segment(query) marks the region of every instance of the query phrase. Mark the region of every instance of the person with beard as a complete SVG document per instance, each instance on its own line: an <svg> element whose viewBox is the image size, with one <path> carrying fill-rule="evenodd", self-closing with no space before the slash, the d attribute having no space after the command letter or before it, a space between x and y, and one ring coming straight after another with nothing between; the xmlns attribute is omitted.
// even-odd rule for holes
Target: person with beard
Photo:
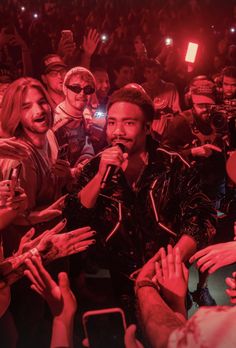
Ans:
<svg viewBox="0 0 236 348"><path fill-rule="evenodd" d="M67 71L67 67L66 65L60 56L55 54L49 54L44 57L42 61L41 74L41 79L44 84L51 99L53 107L55 109L57 105L63 101L65 97L64 95L62 85L63 87L63 81Z"/></svg>
<svg viewBox="0 0 236 348"><path fill-rule="evenodd" d="M158 250L160 246L164 246L170 241L181 249L181 259L186 261L194 251L208 241L214 231L214 216L212 207L208 198L199 191L198 175L191 167L178 153L169 151L159 148L157 143L150 136L151 123L154 116L154 109L152 101L140 85L131 84L113 93L109 100L107 108L107 123L106 130L107 140L110 145L87 163L83 168L78 178L79 191L68 197L64 213L67 218L69 227L80 225L88 221L97 228L97 247L94 255L100 256L99 263L110 270L113 289L119 303L132 315L133 287L132 279L144 262Z"/></svg>
<svg viewBox="0 0 236 348"><path fill-rule="evenodd" d="M94 150L86 129L86 122L83 114L86 106L88 106L95 91L95 87L96 85L94 77L90 71L82 67L75 67L70 69L65 76L63 84L63 91L66 99L56 107L55 112L54 125L53 129L58 142L61 148L65 146L67 147L66 155L71 167L76 167L81 162L92 157L94 154Z"/></svg>
<svg viewBox="0 0 236 348"><path fill-rule="evenodd" d="M168 125L163 135L162 142L163 147L177 151L188 160L193 162L198 167L201 174L201 184L203 192L212 200L216 209L220 209L220 203L225 194L226 175L224 151L226 148L223 137L218 133L211 121L209 110L215 103L216 96L214 83L204 75L195 77L191 82L190 87L190 96L192 104L192 108L183 112L175 117ZM212 298L206 285L206 274L200 275L197 291L192 295L199 305L216 305L214 299Z"/></svg>
<svg viewBox="0 0 236 348"><path fill-rule="evenodd" d="M0 164L2 175L4 180L9 179L9 173L20 164L21 168L19 175L20 186L23 188L27 197L24 209L20 217L16 208L11 210L11 223L1 231L5 257L12 255L17 249L22 236L33 226L35 230L35 235L39 235L43 231L55 225L60 214L64 200L62 196L62 190L68 182L66 178L60 177L55 171L55 166L57 162L58 146L56 139L53 133L50 129L53 124L53 116L49 98L45 89L39 81L32 78L19 78L13 82L4 93L2 104L2 109L0 118L1 122L1 136L8 137L21 144L27 149L28 155L20 160L2 158ZM19 347L36 346L35 335L39 328L43 315L44 310L41 302L36 301L32 308L32 301L35 301L29 290L26 289L24 281L18 283L12 292L12 308L19 332L22 333L23 342L19 343ZM53 266L54 270L58 267L66 267L64 260L61 265L58 264ZM17 191L15 187L13 194ZM65 163L60 165L65 167Z"/></svg>
<svg viewBox="0 0 236 348"><path fill-rule="evenodd" d="M96 110L90 110L90 119L88 119L88 127L91 140L94 148L95 154L99 152L107 145L106 138L105 128L106 122L106 108L108 100L108 96L110 88L110 82L108 73L106 67L95 67L91 69L96 81L96 98L94 101L94 105L96 105ZM96 104L97 101L97 106Z"/></svg>
<svg viewBox="0 0 236 348"><path fill-rule="evenodd" d="M226 105L228 100L230 102L233 98L235 101L236 97L236 67L234 66L226 66L222 71L222 83L223 101Z"/></svg>

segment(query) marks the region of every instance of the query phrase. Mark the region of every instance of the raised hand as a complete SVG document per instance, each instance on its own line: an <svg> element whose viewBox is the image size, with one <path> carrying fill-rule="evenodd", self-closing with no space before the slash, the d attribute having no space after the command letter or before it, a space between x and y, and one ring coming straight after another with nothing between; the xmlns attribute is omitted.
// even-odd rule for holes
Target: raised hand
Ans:
<svg viewBox="0 0 236 348"><path fill-rule="evenodd" d="M125 347L128 348L144 348L144 347L138 339L136 339L135 335L136 329L136 325L132 324L126 329L125 336L124 341L125 339Z"/></svg>
<svg viewBox="0 0 236 348"><path fill-rule="evenodd" d="M60 316L66 313L70 316L74 314L76 310L77 306L75 298L69 287L69 283L68 278L66 273L59 273L58 277L59 285L54 281L44 267L41 260L40 256L34 256L30 259L26 259L25 261L27 268L23 273L29 278L32 283L31 288L44 298L48 304L50 308L51 312L53 316Z"/></svg>
<svg viewBox="0 0 236 348"><path fill-rule="evenodd" d="M31 224L35 224L49 221L61 215L62 214L62 210L64 206L64 202L66 197L67 197L67 194L61 197L56 201L52 204L46 208L42 210L38 211L34 211L29 214L28 220L29 220Z"/></svg>
<svg viewBox="0 0 236 348"><path fill-rule="evenodd" d="M225 280L225 281L229 288L227 289L226 290L227 295L229 296L230 300L231 303L236 304L236 272L233 272L232 275L232 279L231 277L227 277Z"/></svg>
<svg viewBox="0 0 236 348"><path fill-rule="evenodd" d="M99 169L99 173L102 177L104 175L108 165L113 165L117 167L121 167L122 163L127 159L128 155L127 153L123 153L119 146L115 146L108 148L103 151L101 157Z"/></svg>
<svg viewBox="0 0 236 348"><path fill-rule="evenodd" d="M171 245L168 245L168 251L167 256L164 248L161 248L161 260L155 264L156 266L156 273L155 278L160 288L160 291L164 299L171 308L178 311L179 305L183 306L187 290L188 280L188 271L183 262L181 262L180 253L178 246L174 251Z"/></svg>
<svg viewBox="0 0 236 348"><path fill-rule="evenodd" d="M7 158L11 159L20 160L26 159L29 155L29 151L26 146L20 143L19 143L15 137L11 137L13 138L1 138L0 141L0 158Z"/></svg>
<svg viewBox="0 0 236 348"><path fill-rule="evenodd" d="M20 250L24 253L22 254L17 253L0 263L0 275L5 282L10 285L18 279L22 277L24 269L24 262L27 258L31 258L35 255L40 255L45 264L46 264L58 258L70 255L84 251L91 245L95 243L95 239L91 239L97 233L89 227L85 227L57 235L64 229L67 220L64 220L59 223L51 230L47 230L36 238L32 240L33 230L29 231L21 245Z"/></svg>
<svg viewBox="0 0 236 348"><path fill-rule="evenodd" d="M90 229L92 228L88 227L83 227L72 231L61 234L46 235L38 244L37 248L42 258L45 262L49 262L58 258L70 255L81 252L87 249L91 245L95 243L95 239L90 239L97 233L94 231Z"/></svg>
<svg viewBox="0 0 236 348"><path fill-rule="evenodd" d="M100 36L96 29L89 29L88 33L85 37L84 35L83 44L83 48L86 55L91 56L93 55L98 45L100 38Z"/></svg>
<svg viewBox="0 0 236 348"><path fill-rule="evenodd" d="M62 159L57 159L55 163L53 164L52 169L53 173L59 177L67 179L72 178L71 170L70 165L71 164L67 161Z"/></svg>
<svg viewBox="0 0 236 348"><path fill-rule="evenodd" d="M207 247L195 253L190 259L190 263L196 262L196 267L200 269L201 273L206 271L210 274L214 273L218 269L236 262L236 241L231 241L233 242L228 242L215 244Z"/></svg>
<svg viewBox="0 0 236 348"><path fill-rule="evenodd" d="M209 157L211 156L213 151L220 152L222 152L222 150L218 147L212 144L205 144L198 147L195 147L191 149L191 153L193 157Z"/></svg>

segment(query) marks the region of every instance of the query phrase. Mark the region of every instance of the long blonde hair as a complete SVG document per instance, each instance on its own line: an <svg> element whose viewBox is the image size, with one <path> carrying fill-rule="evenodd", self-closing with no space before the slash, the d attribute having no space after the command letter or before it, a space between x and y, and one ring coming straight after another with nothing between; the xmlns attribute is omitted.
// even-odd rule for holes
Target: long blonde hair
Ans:
<svg viewBox="0 0 236 348"><path fill-rule="evenodd" d="M0 136L16 136L20 135L21 129L21 120L22 104L26 93L30 88L34 88L38 90L45 98L52 110L52 103L48 94L41 82L37 80L30 77L23 77L16 80L10 84L4 94L2 101L2 109L0 115L0 121L1 127L0 132L1 132ZM53 114L50 124L51 127L53 123Z"/></svg>

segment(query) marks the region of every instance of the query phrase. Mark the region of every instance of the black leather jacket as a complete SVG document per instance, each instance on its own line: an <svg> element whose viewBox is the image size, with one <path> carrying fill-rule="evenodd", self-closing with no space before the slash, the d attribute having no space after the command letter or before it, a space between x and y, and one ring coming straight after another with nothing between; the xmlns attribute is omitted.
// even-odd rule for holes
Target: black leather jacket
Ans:
<svg viewBox="0 0 236 348"><path fill-rule="evenodd" d="M104 253L106 253L108 262L119 271L128 275L144 264L161 246L165 246L169 243L173 244L184 234L190 235L197 243L198 248L207 245L215 231L215 213L208 198L199 191L199 182L197 173L179 154L158 148L156 143L151 142L148 151L149 156L147 165L141 174L136 186L136 191L132 190L121 170L114 176L100 195L94 208L86 209L78 200L77 193L68 197L65 210L69 228L88 225L92 226L97 232L97 247L101 247ZM97 172L101 156L96 156L84 167L78 182L80 189L84 187Z"/></svg>

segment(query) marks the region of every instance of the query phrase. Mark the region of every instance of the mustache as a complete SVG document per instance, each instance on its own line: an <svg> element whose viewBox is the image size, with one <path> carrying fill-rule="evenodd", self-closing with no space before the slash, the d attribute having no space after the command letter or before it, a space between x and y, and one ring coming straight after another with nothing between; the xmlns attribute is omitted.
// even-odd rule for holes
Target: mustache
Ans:
<svg viewBox="0 0 236 348"><path fill-rule="evenodd" d="M111 141L115 141L119 142L123 140L124 141L129 141L130 139L123 137L115 137L111 139Z"/></svg>

